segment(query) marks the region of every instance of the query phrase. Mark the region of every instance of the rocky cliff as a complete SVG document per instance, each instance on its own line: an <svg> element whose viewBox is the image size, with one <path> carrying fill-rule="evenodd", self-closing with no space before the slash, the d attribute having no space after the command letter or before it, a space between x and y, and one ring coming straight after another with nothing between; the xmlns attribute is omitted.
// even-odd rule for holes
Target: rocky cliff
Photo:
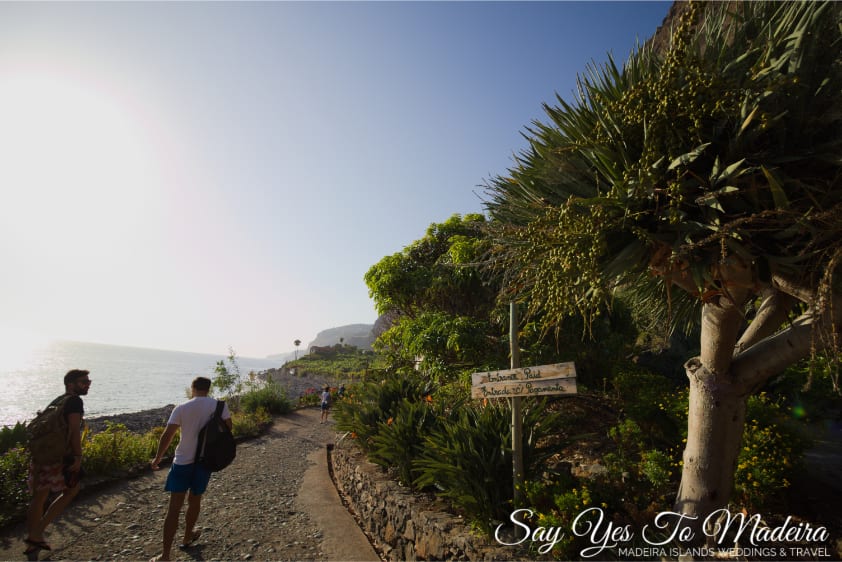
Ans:
<svg viewBox="0 0 842 562"><path fill-rule="evenodd" d="M340 338L344 344L356 347L362 350L370 350L374 337L372 334L373 324L352 324L324 330L318 333L315 339L308 344L302 351L306 354L312 346L331 346L340 343Z"/></svg>

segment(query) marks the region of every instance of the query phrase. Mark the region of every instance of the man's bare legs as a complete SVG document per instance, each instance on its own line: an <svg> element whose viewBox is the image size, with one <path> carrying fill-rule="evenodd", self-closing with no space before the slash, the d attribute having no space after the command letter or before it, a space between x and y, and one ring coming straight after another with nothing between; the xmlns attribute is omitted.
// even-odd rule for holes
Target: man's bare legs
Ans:
<svg viewBox="0 0 842 562"><path fill-rule="evenodd" d="M201 495L195 495L191 492L188 492L187 499L188 505L185 517L185 532L182 544L187 545L191 544L196 539L195 535L194 528L199 516L201 505Z"/></svg>
<svg viewBox="0 0 842 562"><path fill-rule="evenodd" d="M64 490L44 511L45 504L50 492L49 488L38 489L34 493L27 512L27 518L28 540L35 542L44 542L44 531L49 524L64 510L79 492L80 485Z"/></svg>
<svg viewBox="0 0 842 562"><path fill-rule="evenodd" d="M171 493L167 512L164 523L163 538L163 547L161 556L155 560L167 561L171 559L171 550L175 535L178 527L181 509L187 492L180 493Z"/></svg>
<svg viewBox="0 0 842 562"><path fill-rule="evenodd" d="M164 523L162 554L153 560L167 561L171 559L171 551L175 536L179 525L180 513L186 497L188 505L185 517L185 532L182 544L189 544L193 542L194 538L194 528L199 516L201 504L201 495L194 495L189 492L184 492L180 493L171 493L167 512Z"/></svg>

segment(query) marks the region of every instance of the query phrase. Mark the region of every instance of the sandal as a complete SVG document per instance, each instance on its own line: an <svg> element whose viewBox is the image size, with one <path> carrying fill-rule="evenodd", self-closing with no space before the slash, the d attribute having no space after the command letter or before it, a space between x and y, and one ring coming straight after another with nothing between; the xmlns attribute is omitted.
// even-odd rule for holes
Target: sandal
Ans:
<svg viewBox="0 0 842 562"><path fill-rule="evenodd" d="M23 541L31 547L26 550L34 549L51 551L52 550L49 544L44 541L36 541L28 538Z"/></svg>
<svg viewBox="0 0 842 562"><path fill-rule="evenodd" d="M194 530L191 535L191 537L189 541L185 543L180 544L179 547L181 549L186 549L192 547L200 537L203 531L200 530Z"/></svg>
<svg viewBox="0 0 842 562"><path fill-rule="evenodd" d="M27 561L39 561L39 554L41 550L51 550L50 546L46 542L42 541L34 541L29 539L25 539L24 542L29 545L23 553L26 557Z"/></svg>

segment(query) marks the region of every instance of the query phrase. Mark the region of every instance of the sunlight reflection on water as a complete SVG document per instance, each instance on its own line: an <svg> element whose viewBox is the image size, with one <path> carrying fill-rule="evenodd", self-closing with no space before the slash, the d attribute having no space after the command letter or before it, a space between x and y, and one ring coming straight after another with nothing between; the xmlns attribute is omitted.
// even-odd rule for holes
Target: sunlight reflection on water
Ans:
<svg viewBox="0 0 842 562"><path fill-rule="evenodd" d="M193 378L197 376L213 377L215 364L224 356L65 341L56 341L34 346L26 352L0 356L0 425L12 425L16 422L31 419L36 413L64 391L63 376L69 369L80 368L89 370L92 383L89 394L84 397L86 417L138 411L182 402ZM244 378L250 370L259 371L280 366L277 360L238 357L238 364Z"/></svg>

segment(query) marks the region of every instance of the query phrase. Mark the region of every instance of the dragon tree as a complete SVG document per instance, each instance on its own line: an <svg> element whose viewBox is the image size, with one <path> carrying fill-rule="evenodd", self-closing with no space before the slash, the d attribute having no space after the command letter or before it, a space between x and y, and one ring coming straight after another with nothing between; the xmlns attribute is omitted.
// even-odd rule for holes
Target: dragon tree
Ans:
<svg viewBox="0 0 842 562"><path fill-rule="evenodd" d="M665 47L639 45L622 66L611 58L580 76L574 101L545 105L546 120L535 122L524 132L530 146L519 154L506 174L488 180L486 205L494 230L493 266L505 274L504 299L516 298L546 321L549 330L568 314L596 314L619 290L639 306L656 310L675 327L693 325L700 328L699 355L684 364L690 387L688 434L675 509L697 522L729 503L743 431L747 399L769 379L805 357L838 356L838 328L842 311L842 287L838 281L842 234L842 68L840 36L842 4L829 2L735 2L700 4L690 2L675 23Z"/></svg>

